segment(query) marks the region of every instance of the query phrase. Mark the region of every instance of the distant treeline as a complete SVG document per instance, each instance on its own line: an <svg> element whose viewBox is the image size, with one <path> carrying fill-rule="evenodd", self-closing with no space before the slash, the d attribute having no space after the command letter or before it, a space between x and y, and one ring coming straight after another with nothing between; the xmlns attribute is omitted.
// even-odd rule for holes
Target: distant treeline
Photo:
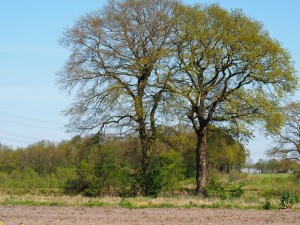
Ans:
<svg viewBox="0 0 300 225"><path fill-rule="evenodd" d="M193 131L181 128L161 127L151 156L151 162L146 177L141 176L140 166L142 159L139 138L134 136L119 137L108 135L75 136L70 141L63 141L57 144L46 141L41 141L24 148L13 149L1 144L0 153L0 187L54 187L63 188L66 194L81 194L93 196L102 195L135 195L142 194L155 196L162 191L173 191L178 189L180 181L190 178L195 177L195 149L196 137ZM209 133L208 140L208 153L207 157L210 170L211 168L226 172L234 168L238 169L243 167L247 156L247 152L242 144L235 140L223 130L212 128ZM148 193L139 193L142 187ZM46 179L38 181L42 177Z"/></svg>

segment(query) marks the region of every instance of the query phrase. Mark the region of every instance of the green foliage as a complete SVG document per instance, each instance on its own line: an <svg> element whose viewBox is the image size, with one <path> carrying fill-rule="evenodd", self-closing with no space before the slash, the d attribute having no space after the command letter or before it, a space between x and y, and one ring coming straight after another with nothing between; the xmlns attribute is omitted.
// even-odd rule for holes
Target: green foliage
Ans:
<svg viewBox="0 0 300 225"><path fill-rule="evenodd" d="M270 210L271 208L271 204L270 200L266 200L266 201L262 208L265 210Z"/></svg>
<svg viewBox="0 0 300 225"><path fill-rule="evenodd" d="M221 171L227 172L234 168L237 169L241 168L245 161L248 153L242 144L236 140L226 131L215 127L210 125L207 140L208 147L207 148L207 162L209 167ZM186 128L176 127L162 127L160 135L159 140L170 148L178 152L182 155L183 161L183 166L185 169L185 177L196 177L196 166L194 162L196 161L195 152L195 147L197 140L197 138L193 131Z"/></svg>
<svg viewBox="0 0 300 225"><path fill-rule="evenodd" d="M212 179L209 183L204 189L204 196L210 198L224 198L226 197L225 190L225 185L221 182L214 179Z"/></svg>
<svg viewBox="0 0 300 225"><path fill-rule="evenodd" d="M126 208L130 209L137 208L137 206L133 204L133 203L128 200L124 198L123 197L119 203L119 206L123 207L121 208Z"/></svg>
<svg viewBox="0 0 300 225"><path fill-rule="evenodd" d="M237 198L241 197L244 193L244 190L241 188L245 185L241 183L238 184L229 186L229 192L231 197L235 197Z"/></svg>
<svg viewBox="0 0 300 225"><path fill-rule="evenodd" d="M204 188L204 196L210 198L219 198L223 199L230 198L239 198L244 194L244 190L242 188L244 185L244 183L238 183L226 182L226 180L218 180L214 178L211 178L208 185Z"/></svg>
<svg viewBox="0 0 300 225"><path fill-rule="evenodd" d="M241 173L240 171L236 170L231 170L228 175L229 182L239 182L244 180L247 176L247 174L245 173Z"/></svg>
<svg viewBox="0 0 300 225"><path fill-rule="evenodd" d="M95 162L93 161L88 162L85 160L82 161L76 172L76 177L69 180L66 184L63 191L67 194L80 194L88 196L116 195L125 195L126 189L131 183L131 179L126 169L122 167L120 160L121 159L117 156L117 152L110 148L105 148L107 149L103 149L100 155L100 160Z"/></svg>
<svg viewBox="0 0 300 225"><path fill-rule="evenodd" d="M230 132L211 126L210 125L209 129L207 141L208 146L207 147L207 159L209 166L221 171L227 172L233 170L233 168L239 169L244 165L248 153L242 144L233 138L229 133Z"/></svg>
<svg viewBox="0 0 300 225"><path fill-rule="evenodd" d="M69 141L64 141L58 144L42 141L22 149L12 150L7 147L0 149L0 188L24 188L28 190L31 188L63 188L63 193L73 195L80 194L88 196L99 196L103 195L124 196L133 196L141 194L156 196L160 194L171 194L178 191L187 190L180 181L186 177L193 178L189 186L189 193L193 192L192 187L194 183L195 171L195 157L193 145L196 143L196 137L190 130L183 128L161 127L159 138L156 142L157 148L159 149L150 161L149 170L147 171L146 178L142 179L140 173L140 146L137 138L133 137L128 137L121 139L108 137L102 140L104 143L100 145L96 136L90 136L84 137L76 136ZM223 144L219 146L220 150L225 148L235 142L233 139L227 138L228 142L224 141ZM220 131L209 138L218 137L218 133L224 133ZM228 156L222 154L219 159L224 159ZM216 168L214 172L219 173ZM213 140L210 141L212 147ZM210 161L209 165L214 165ZM148 191L152 189L157 191ZM146 192L143 191L145 187Z"/></svg>
<svg viewBox="0 0 300 225"><path fill-rule="evenodd" d="M126 167L122 167L122 165L116 151L112 149L108 148L102 151L100 160L96 164L94 170L94 174L95 176L91 183L90 187L83 193L93 196L106 195L121 195L119 196L128 195L126 192L127 187L130 187L132 180L129 173L128 169Z"/></svg>
<svg viewBox="0 0 300 225"><path fill-rule="evenodd" d="M162 153L151 160L148 170L146 174L142 180L141 178L141 185L144 196L150 196L157 197L161 191L171 191L176 189L179 185L179 181L183 179L184 170L182 167L182 158L176 151L171 151L166 153Z"/></svg>
<svg viewBox="0 0 300 225"><path fill-rule="evenodd" d="M283 191L280 197L280 203L283 208L288 209L292 208L294 204L298 202L298 199L296 195L295 194L295 193L288 191Z"/></svg>
<svg viewBox="0 0 300 225"><path fill-rule="evenodd" d="M79 194L83 192L85 190L90 187L91 181L93 179L93 175L92 171L91 164L87 163L86 161L82 161L80 165L77 169L76 172L76 176L72 178L67 181L64 187L64 193L67 194Z"/></svg>
<svg viewBox="0 0 300 225"><path fill-rule="evenodd" d="M41 175L34 171L35 170L31 168L27 168L23 170L14 170L9 174L1 172L0 173L0 188L22 188L26 189L39 188L59 188L63 187L65 181L69 178L67 173L64 178L59 176L58 176L55 172L53 173Z"/></svg>

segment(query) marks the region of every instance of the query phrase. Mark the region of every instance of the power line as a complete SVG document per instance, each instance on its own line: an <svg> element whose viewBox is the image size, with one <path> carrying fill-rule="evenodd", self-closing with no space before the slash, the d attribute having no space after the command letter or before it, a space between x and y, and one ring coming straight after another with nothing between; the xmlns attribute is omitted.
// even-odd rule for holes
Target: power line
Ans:
<svg viewBox="0 0 300 225"><path fill-rule="evenodd" d="M62 130L57 128L52 128L40 126L38 126L30 124L18 122L5 120L0 120L0 122L2 122L14 124L19 125L32 127L41 129L56 130Z"/></svg>
<svg viewBox="0 0 300 225"><path fill-rule="evenodd" d="M45 123L53 125L54 124L62 126L63 125L55 122L45 120L41 120L28 117L21 116L17 115L11 114L0 112L0 115L2 115L16 118L29 120L38 122Z"/></svg>
<svg viewBox="0 0 300 225"><path fill-rule="evenodd" d="M10 136L18 137L28 139L42 139L40 138L27 135L20 134L8 132L1 130L0 129L0 133L6 134Z"/></svg>
<svg viewBox="0 0 300 225"><path fill-rule="evenodd" d="M5 144L6 145L5 141L1 141L4 140L11 141L19 143L27 144L28 145L29 144L28 141L23 140L19 139L11 138L4 137L0 137L1 143L1 144Z"/></svg>

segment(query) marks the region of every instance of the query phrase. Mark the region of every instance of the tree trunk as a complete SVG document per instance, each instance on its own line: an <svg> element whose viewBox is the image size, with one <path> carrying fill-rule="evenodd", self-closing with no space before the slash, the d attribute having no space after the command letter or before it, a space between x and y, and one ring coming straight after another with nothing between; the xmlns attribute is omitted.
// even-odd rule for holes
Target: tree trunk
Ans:
<svg viewBox="0 0 300 225"><path fill-rule="evenodd" d="M141 146L141 154L142 152L141 159L141 163L142 173L143 177L145 177L149 164L149 143L146 131L146 129L145 125L143 121L142 120L139 124L139 135Z"/></svg>
<svg viewBox="0 0 300 225"><path fill-rule="evenodd" d="M198 140L197 138L196 158L196 195L201 196L203 195L203 191L205 186L206 186L207 170L207 163L206 159L207 147L207 125L202 125L199 130L198 134L197 132Z"/></svg>

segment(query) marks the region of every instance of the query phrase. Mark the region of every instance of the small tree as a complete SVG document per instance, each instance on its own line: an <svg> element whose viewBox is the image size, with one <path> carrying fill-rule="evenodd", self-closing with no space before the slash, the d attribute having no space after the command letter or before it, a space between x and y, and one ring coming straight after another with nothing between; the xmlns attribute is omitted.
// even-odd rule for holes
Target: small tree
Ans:
<svg viewBox="0 0 300 225"><path fill-rule="evenodd" d="M279 162L275 159L271 159L267 162L267 166L268 172L269 172L273 173L278 171L279 169Z"/></svg>
<svg viewBox="0 0 300 225"><path fill-rule="evenodd" d="M285 124L281 131L273 135L274 140L276 145L268 151L268 156L278 157L282 159L288 159L295 160L300 162L300 102L292 102L282 109L285 116Z"/></svg>
<svg viewBox="0 0 300 225"><path fill-rule="evenodd" d="M257 163L254 164L256 165L254 165L257 170L261 172L259 173L265 173L267 170L267 161L263 160L264 159L259 159Z"/></svg>

